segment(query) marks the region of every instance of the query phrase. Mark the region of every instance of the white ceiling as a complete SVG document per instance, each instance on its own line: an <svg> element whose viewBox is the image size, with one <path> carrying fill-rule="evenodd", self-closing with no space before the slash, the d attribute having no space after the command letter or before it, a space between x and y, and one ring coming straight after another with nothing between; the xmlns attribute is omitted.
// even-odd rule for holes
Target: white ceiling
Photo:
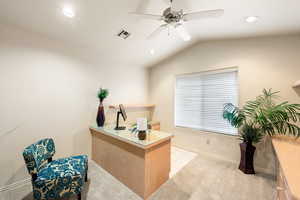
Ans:
<svg viewBox="0 0 300 200"><path fill-rule="evenodd" d="M152 40L147 40L146 37L160 25L160 22L142 19L131 16L128 13L133 11L160 14L168 5L168 0L0 0L0 22L17 25L30 30L44 34L48 37L60 40L79 47L83 52L107 63L122 64L128 66L140 66L145 67L157 62L199 40L256 36L263 35L267 35L295 33L300 31L300 0L174 0L174 7L189 12L210 9L225 9L225 14L222 18L200 20L186 23L185 26L192 36L192 40L188 42L183 41L175 35L168 36L167 32ZM76 17L72 19L67 18L63 16L61 10L66 3L74 7L76 11ZM116 37L117 32L123 28L133 34L126 40ZM253 24L245 23L244 18L247 16L260 16L260 22ZM151 48L155 49L155 55L149 54Z"/></svg>

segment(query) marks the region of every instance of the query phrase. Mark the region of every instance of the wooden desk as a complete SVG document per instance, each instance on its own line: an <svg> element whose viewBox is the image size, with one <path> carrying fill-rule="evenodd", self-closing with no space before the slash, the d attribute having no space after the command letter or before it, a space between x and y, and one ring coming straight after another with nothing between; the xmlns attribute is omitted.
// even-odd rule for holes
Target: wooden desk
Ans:
<svg viewBox="0 0 300 200"><path fill-rule="evenodd" d="M291 137L285 136L276 136L272 138L273 145L280 165L277 180L277 200L300 200L300 171L299 173L300 167L300 140L294 140L296 139Z"/></svg>
<svg viewBox="0 0 300 200"><path fill-rule="evenodd" d="M170 149L172 134L152 130L145 141L139 141L135 135L128 131L116 131L111 128L101 128L91 127L90 129L92 136L92 159L104 169L144 199L146 199L164 183L169 179L170 167Z"/></svg>

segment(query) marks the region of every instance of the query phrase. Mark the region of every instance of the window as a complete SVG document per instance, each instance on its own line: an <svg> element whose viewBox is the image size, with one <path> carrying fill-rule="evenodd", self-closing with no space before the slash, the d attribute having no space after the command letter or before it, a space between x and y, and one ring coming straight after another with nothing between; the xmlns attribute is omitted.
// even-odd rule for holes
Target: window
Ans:
<svg viewBox="0 0 300 200"><path fill-rule="evenodd" d="M224 103L232 103L237 106L238 102L238 91L237 70L228 70L226 71L221 71L213 73L201 73L190 75L181 75L176 77L175 106L175 126L193 128L202 130L234 135L237 135L237 129L233 128L222 116Z"/></svg>

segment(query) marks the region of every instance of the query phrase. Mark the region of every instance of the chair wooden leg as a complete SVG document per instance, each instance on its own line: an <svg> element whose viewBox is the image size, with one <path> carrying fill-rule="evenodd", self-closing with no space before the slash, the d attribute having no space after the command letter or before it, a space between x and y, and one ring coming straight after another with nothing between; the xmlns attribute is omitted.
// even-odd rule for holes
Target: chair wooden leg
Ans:
<svg viewBox="0 0 300 200"><path fill-rule="evenodd" d="M78 200L81 200L81 191L78 195L77 193L77 196Z"/></svg>

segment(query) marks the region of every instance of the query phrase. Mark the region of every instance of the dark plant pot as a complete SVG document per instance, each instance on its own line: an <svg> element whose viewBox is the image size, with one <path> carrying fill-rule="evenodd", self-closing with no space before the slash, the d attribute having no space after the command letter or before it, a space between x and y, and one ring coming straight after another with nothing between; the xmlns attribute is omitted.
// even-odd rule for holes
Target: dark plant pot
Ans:
<svg viewBox="0 0 300 200"><path fill-rule="evenodd" d="M101 101L100 104L98 108L97 119L96 117L97 124L99 127L103 127L105 120L104 107Z"/></svg>
<svg viewBox="0 0 300 200"><path fill-rule="evenodd" d="M139 140L145 140L146 138L146 131L140 131L139 130L138 135Z"/></svg>
<svg viewBox="0 0 300 200"><path fill-rule="evenodd" d="M240 144L241 158L240 162L239 169L246 174L255 174L254 165L253 167L254 154L256 149L257 148L253 146L251 142L244 142Z"/></svg>

